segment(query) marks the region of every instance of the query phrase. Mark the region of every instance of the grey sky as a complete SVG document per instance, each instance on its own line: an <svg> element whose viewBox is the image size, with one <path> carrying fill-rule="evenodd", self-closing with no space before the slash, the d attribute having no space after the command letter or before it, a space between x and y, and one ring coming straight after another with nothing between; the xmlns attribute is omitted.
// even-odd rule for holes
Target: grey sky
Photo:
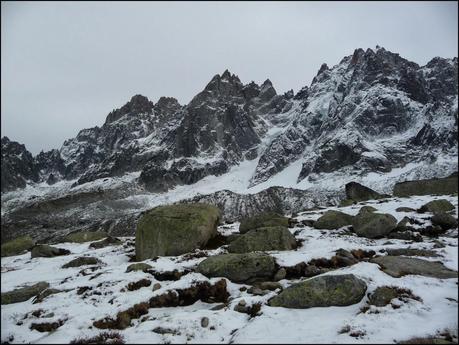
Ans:
<svg viewBox="0 0 459 345"><path fill-rule="evenodd" d="M132 95L139 93L156 102L160 96L174 96L183 104L190 101L214 75L228 69L239 76L243 83L253 81L260 83L269 77L278 93L308 85L324 61L331 67L356 48L373 48L378 44L424 66L434 56L457 57L457 35L458 15L456 2L386 2L376 3L354 2L141 2L65 2L1 2L1 134L24 144L35 155L42 149L59 148L65 139L75 136L80 129L102 125L108 112L126 103Z"/></svg>

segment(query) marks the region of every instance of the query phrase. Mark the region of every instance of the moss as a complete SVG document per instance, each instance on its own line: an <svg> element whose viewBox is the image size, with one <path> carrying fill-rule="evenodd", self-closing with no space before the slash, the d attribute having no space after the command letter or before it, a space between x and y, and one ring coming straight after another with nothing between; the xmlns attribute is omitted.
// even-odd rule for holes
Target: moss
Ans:
<svg viewBox="0 0 459 345"><path fill-rule="evenodd" d="M84 231L82 232L78 232L72 233L68 235L64 238L63 242L67 242L82 243L92 241L96 241L105 238L109 236L108 233L101 231L96 231L92 232L88 231Z"/></svg>
<svg viewBox="0 0 459 345"><path fill-rule="evenodd" d="M217 227L220 217L220 213L219 209L211 205L195 203L196 204L185 204L162 206L153 209L147 212L142 216L137 225L136 236L136 260L141 261L158 256L169 256L180 255L192 251L205 245L209 239L217 234Z"/></svg>
<svg viewBox="0 0 459 345"><path fill-rule="evenodd" d="M7 256L19 255L29 250L35 245L35 241L29 236L23 236L2 244L1 247L1 255L2 257Z"/></svg>
<svg viewBox="0 0 459 345"><path fill-rule="evenodd" d="M228 251L231 253L245 253L257 251L282 250L290 250L296 248L296 241L294 237L287 228L279 226L273 227L265 227L252 230L242 235L229 244Z"/></svg>

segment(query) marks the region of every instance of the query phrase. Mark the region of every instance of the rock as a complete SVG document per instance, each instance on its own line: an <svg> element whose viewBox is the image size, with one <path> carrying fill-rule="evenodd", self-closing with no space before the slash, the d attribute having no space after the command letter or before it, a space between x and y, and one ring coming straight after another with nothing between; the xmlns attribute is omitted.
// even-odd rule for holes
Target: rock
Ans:
<svg viewBox="0 0 459 345"><path fill-rule="evenodd" d="M345 213L339 211L329 210L324 213L314 224L315 229L338 229L347 225L351 225L354 217Z"/></svg>
<svg viewBox="0 0 459 345"><path fill-rule="evenodd" d="M423 213L427 212L436 213L442 213L454 210L454 206L448 201L445 199L441 199L437 200L434 200L427 203L421 207L418 211L418 212Z"/></svg>
<svg viewBox="0 0 459 345"><path fill-rule="evenodd" d="M363 237L370 238L376 238L385 236L397 227L397 222L396 218L389 214L371 213L362 213L355 216L352 223L354 232L358 235Z"/></svg>
<svg viewBox="0 0 459 345"><path fill-rule="evenodd" d="M377 209L371 206L364 206L360 208L359 213L360 214L367 213L371 213L377 211Z"/></svg>
<svg viewBox="0 0 459 345"><path fill-rule="evenodd" d="M256 286L262 290L268 290L272 291L283 288L281 284L277 282L274 282L267 281L263 282L255 283L255 287Z"/></svg>
<svg viewBox="0 0 459 345"><path fill-rule="evenodd" d="M382 269L385 273L397 278L402 276L411 274L431 277L443 279L458 277L458 273L447 268L440 262L428 261L416 258L411 258L400 256L384 256L371 259L370 262L380 265Z"/></svg>
<svg viewBox="0 0 459 345"><path fill-rule="evenodd" d="M275 261L273 257L263 253L247 253L245 254L225 254L214 256L207 258L198 265L197 270L200 273L208 277L224 277L235 282L246 282L258 278L271 278L275 272Z"/></svg>
<svg viewBox="0 0 459 345"><path fill-rule="evenodd" d="M424 228L419 229L422 235L432 237L438 237L438 236L443 234L447 230L444 230L441 226L437 225L433 225L435 226L427 226Z"/></svg>
<svg viewBox="0 0 459 345"><path fill-rule="evenodd" d="M83 231L79 232L75 232L68 235L64 238L63 242L84 243L84 242L95 241L102 239L109 236L106 232L100 231Z"/></svg>
<svg viewBox="0 0 459 345"><path fill-rule="evenodd" d="M287 272L285 268L281 268L275 273L277 274L275 274L273 279L276 281L278 281L283 279L287 276L286 275Z"/></svg>
<svg viewBox="0 0 459 345"><path fill-rule="evenodd" d="M35 245L35 241L29 236L23 236L15 239L2 244L1 247L1 257L19 255L29 250Z"/></svg>
<svg viewBox="0 0 459 345"><path fill-rule="evenodd" d="M457 227L458 223L456 218L453 216L449 214L445 213L436 213L431 219L433 225L436 225L441 227L444 231Z"/></svg>
<svg viewBox="0 0 459 345"><path fill-rule="evenodd" d="M296 248L296 241L294 237L287 228L280 226L274 226L270 227L266 227L254 229L249 231L230 243L227 250L231 253L244 253L258 251L283 250L291 250Z"/></svg>
<svg viewBox="0 0 459 345"><path fill-rule="evenodd" d="M148 270L152 269L152 266L148 264L144 263L135 263L130 265L129 265L126 270L126 273L128 273L132 271L141 271L145 272Z"/></svg>
<svg viewBox="0 0 459 345"><path fill-rule="evenodd" d="M193 203L195 204L182 204L156 207L144 214L140 219L137 225L136 236L136 260L141 261L158 256L173 256L191 252L206 245L209 239L217 235L217 227L220 217L220 210L214 206L205 204Z"/></svg>
<svg viewBox="0 0 459 345"><path fill-rule="evenodd" d="M400 207L395 210L398 212L415 212L416 210L412 208L406 207Z"/></svg>
<svg viewBox="0 0 459 345"><path fill-rule="evenodd" d="M205 328L208 327L209 323L209 319L208 317L205 317L201 318L201 327Z"/></svg>
<svg viewBox="0 0 459 345"><path fill-rule="evenodd" d="M381 194L367 187L355 182L350 182L345 185L346 198L352 200L359 202L360 201L370 200L377 199L385 198L391 196Z"/></svg>
<svg viewBox="0 0 459 345"><path fill-rule="evenodd" d="M408 256L416 256L433 257L437 257L439 256L435 251L423 249L407 248L399 248L395 249L387 249L386 252L391 256L401 256L399 255Z"/></svg>
<svg viewBox="0 0 459 345"><path fill-rule="evenodd" d="M412 231L406 230L408 231L396 231L392 232L387 235L388 238L405 240L409 241L422 242L423 240L422 236L418 233L413 233Z"/></svg>
<svg viewBox="0 0 459 345"><path fill-rule="evenodd" d="M399 231L403 232L404 231L411 230L412 228L413 227L408 227L407 224L410 224L410 218L406 217L403 217L398 223L394 231Z"/></svg>
<svg viewBox="0 0 459 345"><path fill-rule="evenodd" d="M390 303L392 299L396 298L398 295L397 290L394 288L386 286L382 286L384 287L378 287L374 292L369 295L369 304L374 305L378 307L382 307Z"/></svg>
<svg viewBox="0 0 459 345"><path fill-rule="evenodd" d="M156 283L153 285L153 289L151 290L155 291L160 289L161 288L161 284L160 283Z"/></svg>
<svg viewBox="0 0 459 345"><path fill-rule="evenodd" d="M26 301L33 297L37 295L49 287L49 283L45 282L40 282L30 286L28 286L10 291L9 292L1 293L1 305L22 302Z"/></svg>
<svg viewBox="0 0 459 345"><path fill-rule="evenodd" d="M79 257L77 258L72 260L66 264L63 265L62 268L81 267L79 266L88 265L95 265L103 263L98 259L93 257Z"/></svg>
<svg viewBox="0 0 459 345"><path fill-rule="evenodd" d="M54 331L58 328L63 325L64 321L60 320L55 322L33 323L30 326L31 331L32 330L36 330L40 332L50 332Z"/></svg>
<svg viewBox="0 0 459 345"><path fill-rule="evenodd" d="M32 258L41 257L52 257L66 255L70 254L70 251L65 249L53 247L48 245L36 245L32 248L31 252L31 256Z"/></svg>
<svg viewBox="0 0 459 345"><path fill-rule="evenodd" d="M97 249L113 245L118 245L122 244L122 241L115 237L109 236L104 239L100 241L94 242L89 245L90 248Z"/></svg>
<svg viewBox="0 0 459 345"><path fill-rule="evenodd" d="M444 195L453 194L458 192L458 177L449 177L447 178L433 179L429 179L396 183L393 192L394 196L401 197L405 197L415 195Z"/></svg>
<svg viewBox="0 0 459 345"><path fill-rule="evenodd" d="M249 293L253 295L260 296L262 296L266 294L267 293L263 291L263 290L258 287L253 286L251 287L246 291Z"/></svg>
<svg viewBox="0 0 459 345"><path fill-rule="evenodd" d="M259 228L280 226L285 227L289 227L289 219L281 215L274 213L263 213L255 216L242 219L239 228L239 232L242 234L255 229Z"/></svg>
<svg viewBox="0 0 459 345"><path fill-rule="evenodd" d="M364 297L367 287L364 281L360 280L351 274L346 274L342 275L328 275L312 278L300 283L295 284L283 290L280 294L269 301L269 305L275 307L298 308L324 307L335 306L348 306L359 302Z"/></svg>
<svg viewBox="0 0 459 345"><path fill-rule="evenodd" d="M47 297L51 295L63 292L67 292L71 290L71 289L62 290L56 289L48 288L44 290L37 295L36 296L33 301L34 305L36 303L40 303Z"/></svg>

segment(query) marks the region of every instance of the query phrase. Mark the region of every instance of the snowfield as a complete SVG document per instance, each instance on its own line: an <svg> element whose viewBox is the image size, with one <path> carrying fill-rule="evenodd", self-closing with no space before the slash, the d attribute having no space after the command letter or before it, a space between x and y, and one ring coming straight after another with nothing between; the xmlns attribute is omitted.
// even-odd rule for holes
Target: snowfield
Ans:
<svg viewBox="0 0 459 345"><path fill-rule="evenodd" d="M226 279L230 300L222 309L212 310L217 304L199 301L188 307L150 308L145 316L132 320L131 326L118 332L123 335L126 343L392 343L416 337L430 336L446 331L457 337L458 323L458 278L441 279L412 275L395 278L381 271L377 264L362 261L354 265L324 273L333 275L351 273L365 281L368 287L366 295L359 303L345 307L294 309L267 306L266 302L279 292L272 291L261 297L239 289L250 285L234 283ZM1 258L1 293L23 286L45 281L53 288L67 290L47 297L40 303L32 304L33 300L1 306L1 341L15 343L68 343L75 338L93 336L103 332L92 325L94 321L108 316L113 317L119 312L171 290L185 288L198 281L217 282L220 278L209 279L199 273L189 272L176 281L157 281L151 274L140 271L125 273L134 250L134 237L122 237L123 244L99 249L89 249L89 242L81 244L65 243L55 246L70 250L72 254L51 258L31 258L30 254ZM282 266L290 266L316 258L331 258L338 248L373 250L380 255L384 255L383 249L397 248L433 249L440 257L422 259L442 262L448 268L458 271L458 229L453 229L436 239L445 246L437 249L435 239L424 237L423 243L384 238L373 240L352 235L344 228L337 230L319 230L300 224L289 229L296 237L305 240L297 250L268 252ZM458 215L458 197L446 196L418 196L407 198L391 198L386 202L374 200L338 209L354 216L363 204L375 207L379 212L392 214L399 221L405 216L424 220L428 226L429 215L412 212L395 212L396 208L403 206L415 209L433 199L446 199L454 205L456 219ZM384 284L409 289L423 300L396 301L384 307L371 306L367 311L361 309L367 305L368 294ZM156 260L145 260L157 272L192 269L206 257L198 255L192 256L186 254L175 257L160 257ZM104 263L92 272L87 266L63 269L62 265L79 256L94 256ZM254 317L232 310L243 299L249 305L262 301L261 314ZM40 332L29 329L33 322L52 322L60 320L65 322L53 332ZM330 207L302 212L294 217L298 220L315 220ZM126 285L144 278L150 280L152 285L133 291L126 291ZM220 226L218 231L225 236L238 232L239 222ZM226 252L224 246L213 250L197 250L196 253L210 256ZM305 278L293 280L284 279L279 282L284 288ZM171 331L162 335L152 331L159 326ZM45 317L37 317L30 314L41 308ZM93 289L78 295L77 289L86 286ZM203 328L200 321L204 317L209 318L209 325ZM162 285L157 291L151 288L157 283Z"/></svg>

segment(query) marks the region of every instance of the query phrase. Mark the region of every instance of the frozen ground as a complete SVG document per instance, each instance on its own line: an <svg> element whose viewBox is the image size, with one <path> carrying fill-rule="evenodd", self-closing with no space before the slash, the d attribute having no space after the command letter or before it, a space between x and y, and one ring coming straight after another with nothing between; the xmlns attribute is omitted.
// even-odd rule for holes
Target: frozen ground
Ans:
<svg viewBox="0 0 459 345"><path fill-rule="evenodd" d="M399 302L400 308L394 309L389 305L385 307L372 307L366 312L359 311L368 301L367 295L357 304L346 307L291 309L262 305L261 315L254 317L232 310L242 298L249 304L266 301L277 293L271 292L263 296L256 296L239 290L245 284L236 284L227 280L227 288L232 296L228 306L219 310L211 310L215 305L199 301L188 307L150 308L146 320L136 319L127 329L119 331L128 343L392 343L410 338L432 335L445 330L457 335L458 321L458 279L440 279L411 275L395 279L381 271L378 265L366 261L325 274L352 273L366 282L369 294L379 286L390 285L411 289L422 301ZM118 312L170 290L187 287L193 282L207 280L215 283L219 278L209 279L198 273L189 273L177 281L162 281L160 290L152 291L152 286L157 282L151 274L140 272L125 273L133 247L133 238L126 237L123 244L94 250L89 248L89 243L79 244L65 243L57 246L71 250L72 254L53 258L30 258L30 253L1 259L1 291L5 292L21 286L47 280L52 288L73 290L49 296L43 302L35 304L29 301L1 306L1 340L16 343L67 343L77 337L97 335L101 331L92 326L93 321L109 316L114 317ZM436 258L422 258L428 260L440 260L449 268L458 271L458 247L457 229L450 231L438 239L445 244L445 248L434 248L433 240L425 238L424 242L413 243L401 240L372 240L345 234L347 230L323 231L304 226L289 229L305 242L296 251L278 251L270 252L279 264L288 266L315 258L333 256L337 249L371 249L382 255L381 248L417 248L434 249L440 256ZM400 220L404 216L427 219L427 214L395 212L396 208L402 206L416 208L437 197L421 196L408 198L393 198L384 203L373 201L365 202L381 211L390 213ZM182 270L195 267L204 257L187 259L184 255L176 257L160 257L157 261L145 260L157 271ZM84 276L80 271L85 267L62 269L62 265L81 255L94 256L103 261L103 265L92 273L86 268ZM41 333L28 327L34 322L51 322L64 319L64 324L53 333ZM151 280L153 285L134 291L121 291L129 283L143 278ZM326 209L300 213L296 219L317 219ZM219 231L225 235L238 231L238 223L220 226ZM48 318L30 316L30 312L43 308L44 314L55 313ZM355 205L339 209L350 214L356 214L362 205ZM176 334L158 334L152 331L157 327L173 329ZM225 247L205 251L208 256L225 252ZM77 288L85 286L94 287L87 293L78 296ZM458 216L457 197L442 197L456 205L455 216ZM209 327L201 327L201 317L209 317ZM297 281L285 279L279 282L285 287ZM349 332L339 333L344 327L349 327Z"/></svg>

